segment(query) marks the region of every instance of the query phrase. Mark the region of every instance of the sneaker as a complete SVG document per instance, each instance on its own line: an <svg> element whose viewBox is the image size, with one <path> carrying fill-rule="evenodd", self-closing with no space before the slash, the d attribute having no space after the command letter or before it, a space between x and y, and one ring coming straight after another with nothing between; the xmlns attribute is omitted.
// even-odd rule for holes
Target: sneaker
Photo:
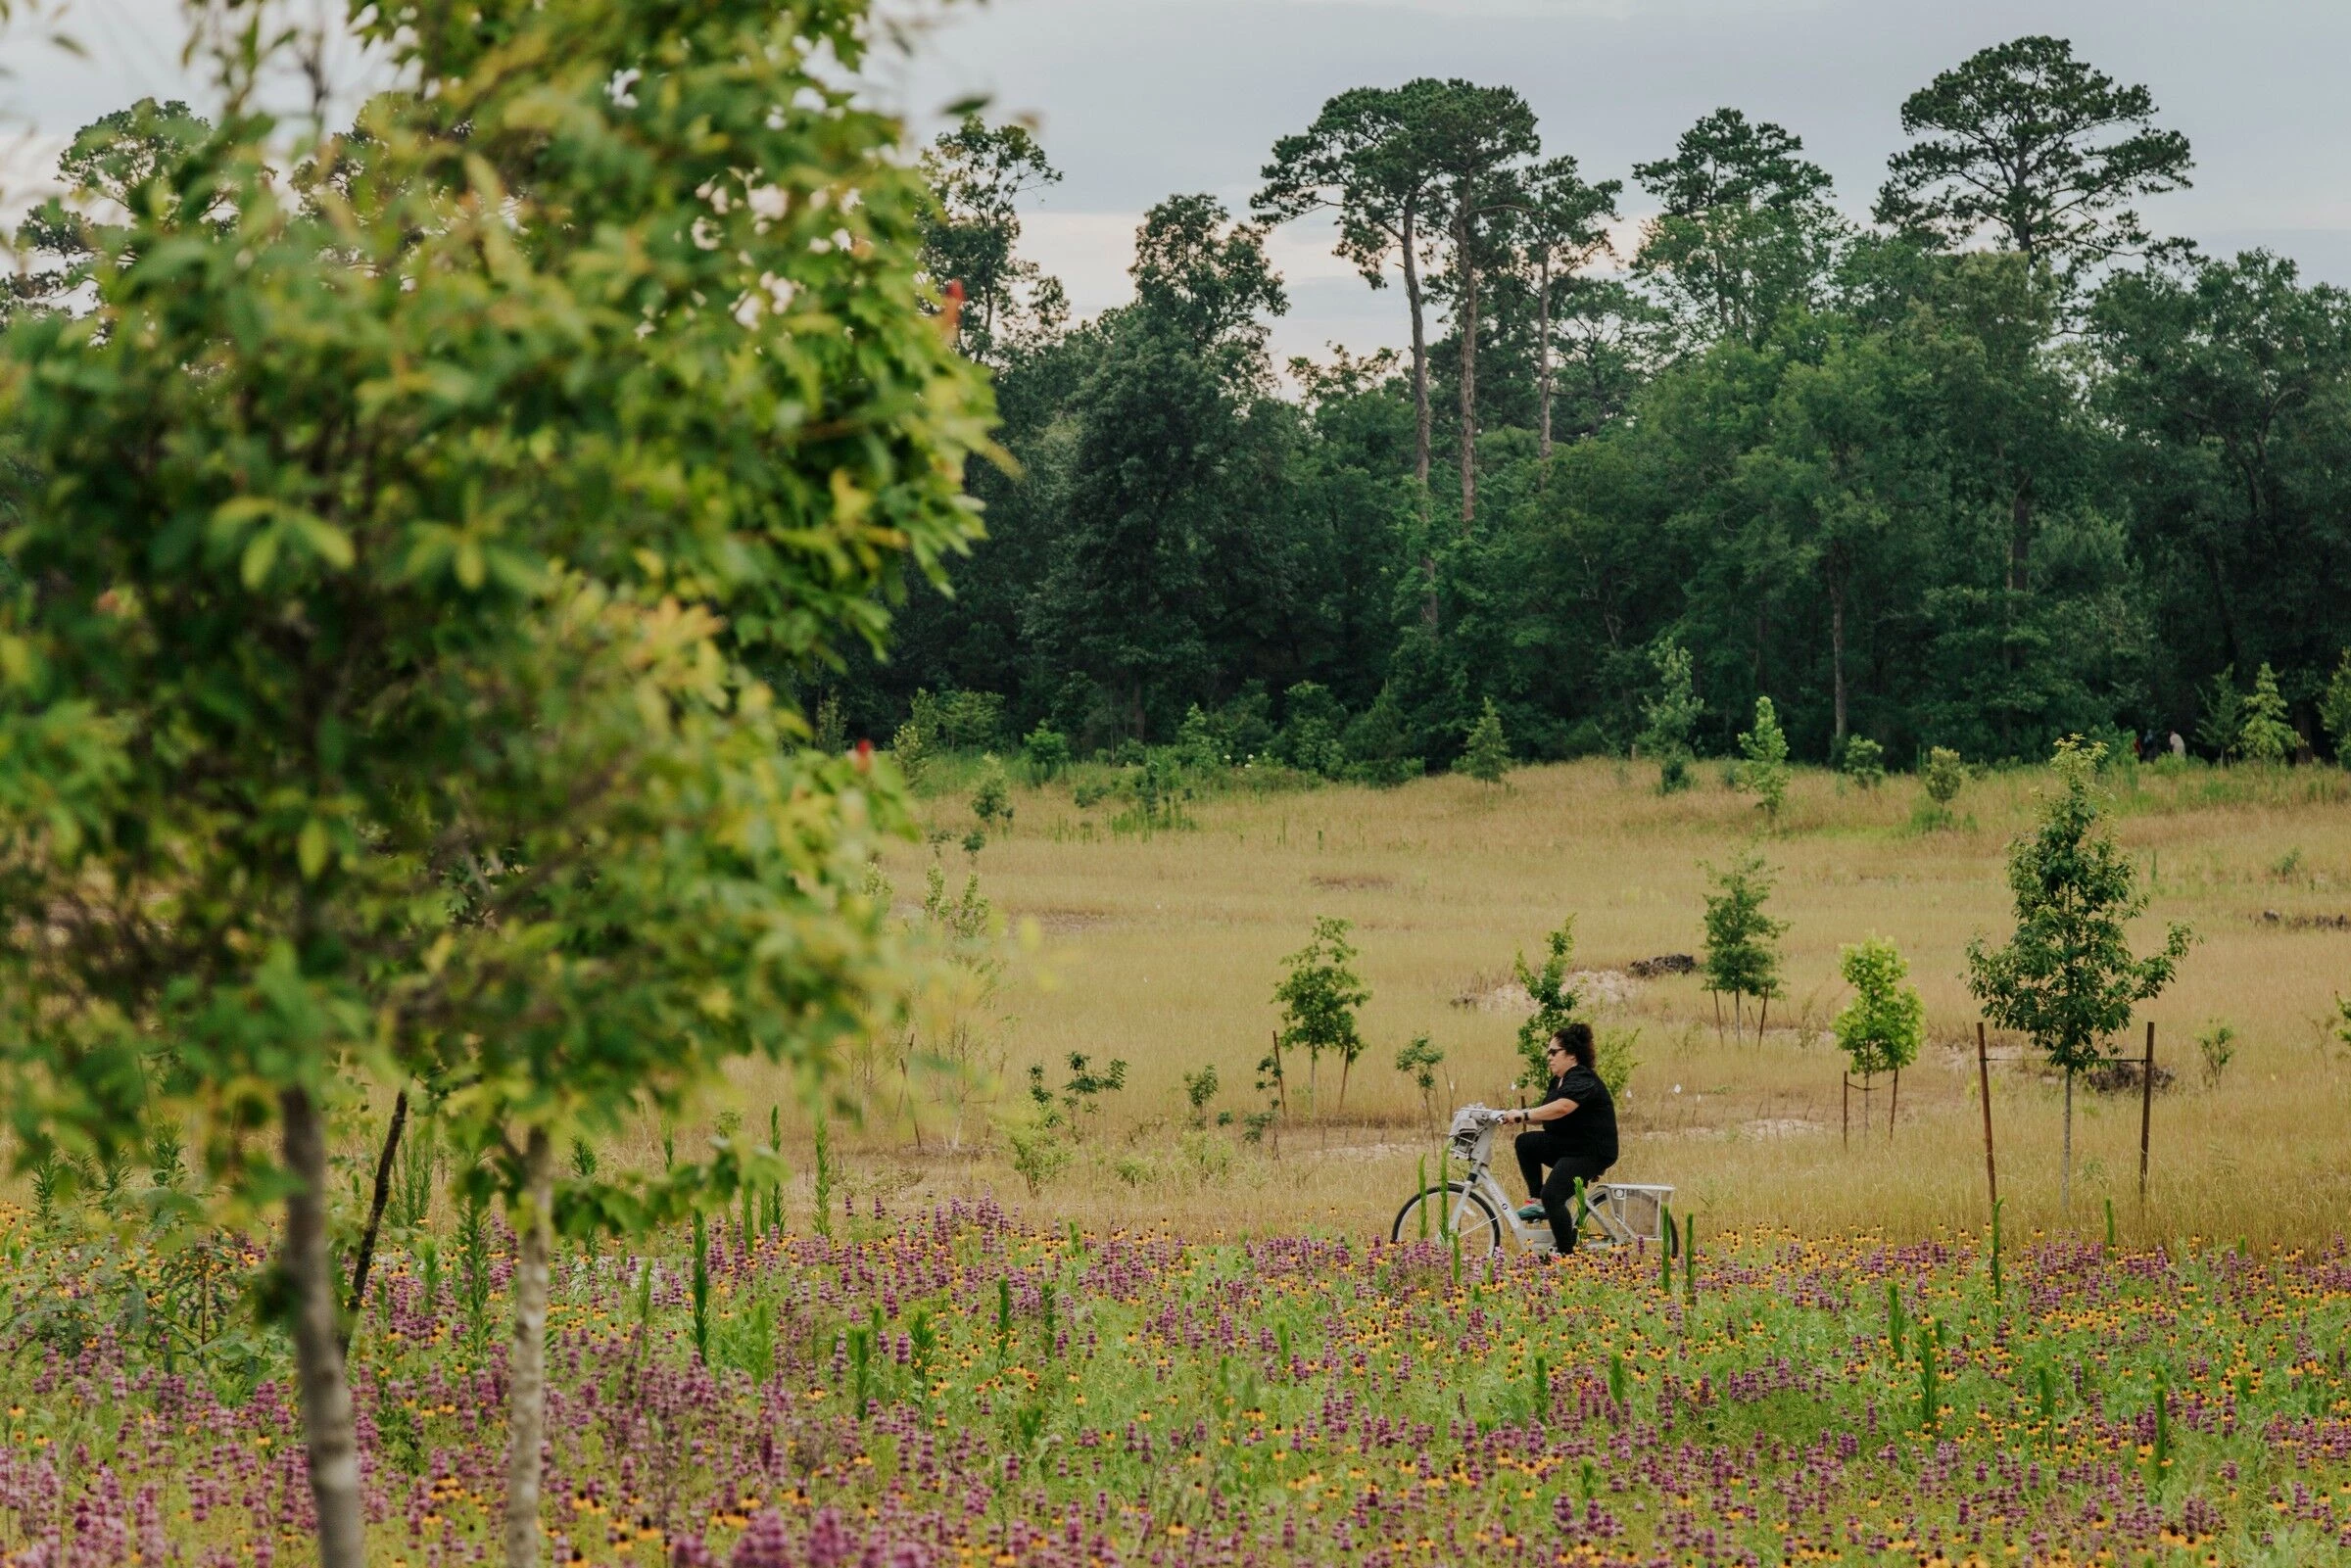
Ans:
<svg viewBox="0 0 2351 1568"><path fill-rule="evenodd" d="M1547 1216L1547 1212L1541 1203L1530 1203L1517 1210L1516 1216L1520 1221L1530 1223L1543 1221Z"/></svg>

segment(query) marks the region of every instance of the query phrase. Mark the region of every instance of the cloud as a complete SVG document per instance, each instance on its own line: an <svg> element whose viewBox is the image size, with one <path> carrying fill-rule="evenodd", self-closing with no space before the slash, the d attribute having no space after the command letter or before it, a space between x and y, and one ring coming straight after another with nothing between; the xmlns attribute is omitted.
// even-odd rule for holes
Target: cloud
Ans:
<svg viewBox="0 0 2351 1568"><path fill-rule="evenodd" d="M1689 19L1723 16L1811 12L1826 9L1834 0L1276 0L1291 6L1418 13L1442 17L1544 20L1585 18L1624 21Z"/></svg>

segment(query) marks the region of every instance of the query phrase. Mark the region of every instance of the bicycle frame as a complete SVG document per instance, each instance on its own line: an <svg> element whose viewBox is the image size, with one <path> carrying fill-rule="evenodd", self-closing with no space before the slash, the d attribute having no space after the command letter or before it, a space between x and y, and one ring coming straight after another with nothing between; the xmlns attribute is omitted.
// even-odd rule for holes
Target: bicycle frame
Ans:
<svg viewBox="0 0 2351 1568"><path fill-rule="evenodd" d="M1523 1251L1541 1254L1556 1253L1557 1248L1548 1221L1529 1222L1518 1218L1517 1206L1492 1171L1493 1147L1501 1122L1500 1114L1478 1105L1457 1112L1449 1142L1447 1167L1439 1181L1451 1195L1445 1229L1458 1234L1475 1199L1483 1199ZM1675 1190L1671 1186L1602 1182L1586 1186L1583 1207L1576 1216L1579 1245L1634 1245L1645 1240L1659 1240L1655 1222ZM1458 1193L1453 1192L1450 1162L1458 1155L1468 1166ZM1646 1228L1635 1227L1631 1211L1645 1212L1654 1222Z"/></svg>

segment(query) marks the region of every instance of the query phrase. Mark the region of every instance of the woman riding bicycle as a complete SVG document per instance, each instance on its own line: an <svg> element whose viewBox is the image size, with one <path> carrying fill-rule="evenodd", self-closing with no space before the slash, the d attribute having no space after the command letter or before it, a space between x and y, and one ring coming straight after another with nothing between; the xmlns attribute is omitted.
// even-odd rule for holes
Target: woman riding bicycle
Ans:
<svg viewBox="0 0 2351 1568"><path fill-rule="evenodd" d="M1542 1105L1504 1113L1505 1119L1531 1125L1514 1140L1517 1159L1533 1201L1518 1212L1521 1219L1548 1218L1559 1254L1574 1252L1577 1238L1572 1206L1576 1179L1592 1182L1616 1163L1619 1154L1613 1100L1595 1070L1596 1049L1590 1024L1574 1021L1554 1034L1546 1045L1546 1063L1552 1076Z"/></svg>

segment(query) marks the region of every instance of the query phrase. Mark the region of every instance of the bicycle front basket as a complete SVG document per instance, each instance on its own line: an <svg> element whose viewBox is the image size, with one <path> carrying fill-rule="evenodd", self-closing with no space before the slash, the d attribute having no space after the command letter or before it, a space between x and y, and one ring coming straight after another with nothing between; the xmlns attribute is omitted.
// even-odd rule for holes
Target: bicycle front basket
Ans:
<svg viewBox="0 0 2351 1568"><path fill-rule="evenodd" d="M1473 1162L1477 1159L1479 1142L1499 1119L1496 1113L1481 1105L1471 1105L1458 1110L1449 1128L1449 1139L1453 1155L1464 1161Z"/></svg>

